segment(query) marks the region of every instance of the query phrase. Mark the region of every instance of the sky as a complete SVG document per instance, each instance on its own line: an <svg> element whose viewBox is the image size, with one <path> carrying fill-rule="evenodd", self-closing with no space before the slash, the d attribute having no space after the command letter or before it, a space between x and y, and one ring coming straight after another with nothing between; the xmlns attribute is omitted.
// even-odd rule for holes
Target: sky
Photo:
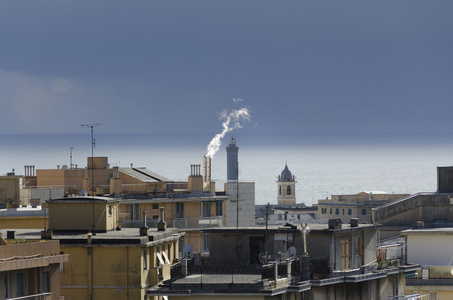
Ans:
<svg viewBox="0 0 453 300"><path fill-rule="evenodd" d="M0 97L0 134L22 135L37 134L83 134L88 130L80 124L103 123L96 131L103 134L215 134L222 130L221 112L246 107L251 115L240 130L245 134L253 136L288 134L297 137L312 135L360 135L370 138L394 135L416 137L439 135L446 139L452 139L453 79L453 2L440 0L350 1L319 0L315 1L151 1L0 1Z"/></svg>

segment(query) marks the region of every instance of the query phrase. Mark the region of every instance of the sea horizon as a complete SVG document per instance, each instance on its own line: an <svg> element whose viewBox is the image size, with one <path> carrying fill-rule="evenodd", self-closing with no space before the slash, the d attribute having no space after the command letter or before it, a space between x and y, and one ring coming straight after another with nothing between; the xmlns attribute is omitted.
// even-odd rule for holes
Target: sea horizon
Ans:
<svg viewBox="0 0 453 300"><path fill-rule="evenodd" d="M365 191L379 191L398 194L425 192L434 192L437 188L437 166L451 165L451 143L442 135L405 135L403 139L396 134L392 136L374 135L370 140L364 135L302 135L298 134L274 135L256 135L244 134L238 131L226 135L220 149L212 158L212 177L216 182L216 187L221 190L226 179L226 155L225 148L231 136L235 136L239 150L239 180L255 182L256 204L276 204L277 192L277 179L286 164L296 178L296 202L308 205L316 204L318 200L338 194L353 194ZM107 156L111 166L130 167L145 167L174 181L185 181L190 174L190 164L201 164L213 134L95 134L94 156ZM14 168L17 175L24 174L24 165L34 165L36 169L49 169L70 164L72 155L72 163L82 168L86 166L87 157L91 156L91 134L52 135L0 135L0 146L1 160L0 173L5 174Z"/></svg>

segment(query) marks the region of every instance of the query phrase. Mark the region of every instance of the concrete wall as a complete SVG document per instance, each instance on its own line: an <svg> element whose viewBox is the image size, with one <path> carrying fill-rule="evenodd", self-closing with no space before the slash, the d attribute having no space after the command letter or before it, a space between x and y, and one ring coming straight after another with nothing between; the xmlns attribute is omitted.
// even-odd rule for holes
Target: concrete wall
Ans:
<svg viewBox="0 0 453 300"><path fill-rule="evenodd" d="M377 239L378 233L376 229L373 230L363 231L363 235L364 243L363 241L364 253L364 258L363 264L365 265L372 262L376 260L377 244Z"/></svg>
<svg viewBox="0 0 453 300"><path fill-rule="evenodd" d="M453 234L432 235L428 231L426 235L410 234L407 237L407 262L410 263L425 265L442 265L444 266L451 265L453 242Z"/></svg>
<svg viewBox="0 0 453 300"><path fill-rule="evenodd" d="M49 202L49 228L53 230L92 230L93 220L93 203L90 201L75 203L71 203L71 200L67 200L68 203L63 203L63 201L55 203ZM95 201L94 206L94 215L95 229L98 231L106 231L115 230L117 223L117 203L113 202L109 203ZM110 212L109 206L113 207L111 215Z"/></svg>
<svg viewBox="0 0 453 300"><path fill-rule="evenodd" d="M396 224L400 223L407 224L415 224L417 220L422 220L426 222L432 223L436 221L436 219L444 219L448 222L453 222L453 194L432 194L417 194L405 199L393 202L383 206L379 207L373 209L373 222L376 224Z"/></svg>
<svg viewBox="0 0 453 300"><path fill-rule="evenodd" d="M255 182L239 182L239 227L248 226L255 226ZM225 209L226 221L226 226L237 226L237 204L236 200L237 196L237 187L235 182L230 182L225 184L225 189L226 195L230 196L230 199L226 203Z"/></svg>

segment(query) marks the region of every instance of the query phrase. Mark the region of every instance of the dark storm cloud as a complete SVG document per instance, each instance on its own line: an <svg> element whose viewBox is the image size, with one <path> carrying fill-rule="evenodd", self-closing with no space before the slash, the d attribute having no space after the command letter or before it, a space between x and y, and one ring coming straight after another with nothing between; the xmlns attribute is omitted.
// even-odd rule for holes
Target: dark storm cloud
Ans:
<svg viewBox="0 0 453 300"><path fill-rule="evenodd" d="M450 132L453 87L451 83L453 68L452 3L448 1L381 1L377 2L349 1L276 2L272 1L136 1L130 2L108 1L75 1L55 2L11 1L2 3L0 11L0 35L2 42L0 65L2 80L0 88L5 108L0 114L4 123L19 119L20 126L1 131L16 133L54 133L79 132L80 123L91 122L109 124L102 130L114 133L141 132L177 133L192 132L216 133L221 126L217 115L235 98L241 98L250 109L253 125L240 130L251 133L330 133L409 133Z"/></svg>

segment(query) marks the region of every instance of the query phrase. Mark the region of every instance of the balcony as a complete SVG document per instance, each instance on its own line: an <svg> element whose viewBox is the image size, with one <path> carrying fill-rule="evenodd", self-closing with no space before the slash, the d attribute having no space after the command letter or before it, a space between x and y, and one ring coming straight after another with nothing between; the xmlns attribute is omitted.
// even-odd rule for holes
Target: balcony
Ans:
<svg viewBox="0 0 453 300"><path fill-rule="evenodd" d="M198 295L218 293L223 294L239 294L243 295L248 294L273 296L283 293L290 289L299 292L309 290L311 286L308 280L302 281L300 276L301 270L301 263L298 258L286 261L276 262L264 265L202 265L194 265L193 259L186 259L172 266L171 271L171 279L158 286L151 288L147 291L147 296L170 295Z"/></svg>

